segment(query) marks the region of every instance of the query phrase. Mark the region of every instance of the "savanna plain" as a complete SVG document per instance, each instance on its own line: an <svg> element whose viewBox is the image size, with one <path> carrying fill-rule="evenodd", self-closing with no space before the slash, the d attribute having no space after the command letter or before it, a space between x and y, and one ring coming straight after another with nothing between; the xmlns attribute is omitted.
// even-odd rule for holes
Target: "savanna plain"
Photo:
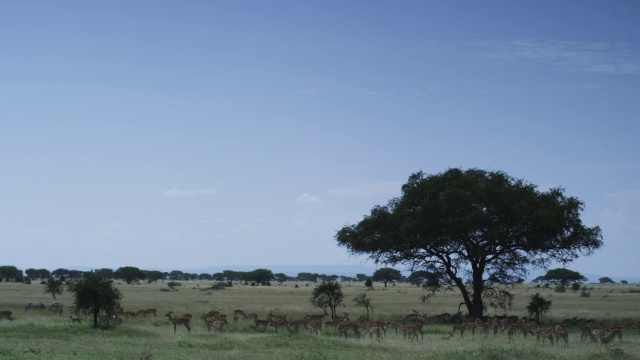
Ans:
<svg viewBox="0 0 640 360"><path fill-rule="evenodd" d="M158 309L157 316L150 315L124 318L121 324L93 329L91 317L83 317L80 325L71 321L73 298L67 290L55 299L45 292L42 284L0 283L0 309L13 311L13 324L4 318L0 324L0 358L5 359L347 359L546 359L640 359L640 332L635 328L623 328L623 338L608 344L581 340L580 327L569 327L569 341L567 346L561 341L555 344L538 342L535 336L524 337L519 331L510 341L505 333L494 336L491 330L487 336L467 331L462 338L459 333L448 340L441 339L452 331L452 324L424 324L424 338L411 341L404 339L402 333L389 329L381 341L364 333L358 340L351 331L347 338L339 337L335 329L327 329L317 335L311 334L301 327L298 333L271 327L254 329L253 320L239 320L236 324L231 320L235 309L257 314L263 320L269 313L286 314L288 319L301 319L308 314L322 314L321 310L313 307L309 301L316 283L288 282L266 286L251 286L238 283L221 290L213 290L209 281L184 281L172 291L164 282L133 285L115 282L123 297L121 304L126 311L153 308ZM532 284L523 284L514 290L515 300L507 315L527 316L526 308L531 296L537 293L552 302L551 309L542 319L545 323L557 323L570 318L593 319L598 323L611 326L640 321L640 288L636 285L587 285L589 296L580 296L580 291L555 292L552 288L539 288ZM455 314L462 299L456 291L438 293L425 303L419 298L427 293L420 288L406 284L385 287L377 282L369 290L362 283L342 283L345 304L337 309L338 315L347 312L352 320L366 314L365 308L357 306L353 299L364 292L371 301L373 320L396 321L415 310L428 316L444 313ZM200 315L214 309L229 316L229 324L222 333L207 329ZM61 316L49 311L23 310L26 301L39 301L48 306L55 301L64 303L65 311ZM173 325L164 315L170 311L176 314L192 313L191 332L179 324L174 335ZM485 315L502 315L489 308Z"/></svg>

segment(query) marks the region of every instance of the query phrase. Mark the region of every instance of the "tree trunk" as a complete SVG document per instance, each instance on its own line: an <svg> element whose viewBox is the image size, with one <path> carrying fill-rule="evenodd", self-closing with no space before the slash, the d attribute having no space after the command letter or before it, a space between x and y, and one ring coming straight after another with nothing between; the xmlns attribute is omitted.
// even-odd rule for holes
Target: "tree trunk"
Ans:
<svg viewBox="0 0 640 360"><path fill-rule="evenodd" d="M484 288L484 283L482 277L484 271L476 270L473 275L473 294L472 309L470 309L470 314L476 318L482 318L483 314L483 306L482 295Z"/></svg>

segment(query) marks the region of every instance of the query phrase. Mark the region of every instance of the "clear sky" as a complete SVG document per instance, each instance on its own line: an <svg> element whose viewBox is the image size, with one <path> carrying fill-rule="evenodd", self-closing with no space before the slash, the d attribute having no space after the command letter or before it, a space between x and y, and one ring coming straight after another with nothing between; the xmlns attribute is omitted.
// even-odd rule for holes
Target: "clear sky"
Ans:
<svg viewBox="0 0 640 360"><path fill-rule="evenodd" d="M293 1L0 1L0 265L53 269L83 266L95 268L192 269L224 265L253 265L358 264L363 261L337 246L334 235L342 226L360 221L374 205L387 204L413 172L440 173L452 167L498 170L540 186L542 190L557 186L585 202L584 224L602 226L605 248L568 266L575 271L613 276L640 276L640 161L640 1Z"/></svg>

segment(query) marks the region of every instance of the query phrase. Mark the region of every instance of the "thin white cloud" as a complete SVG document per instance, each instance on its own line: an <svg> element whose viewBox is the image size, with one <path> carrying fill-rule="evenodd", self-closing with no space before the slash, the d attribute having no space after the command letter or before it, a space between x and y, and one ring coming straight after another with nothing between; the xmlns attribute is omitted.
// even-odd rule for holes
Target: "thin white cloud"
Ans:
<svg viewBox="0 0 640 360"><path fill-rule="evenodd" d="M626 43L600 43L577 41L571 41L549 40L545 41L521 39L493 39L487 40L475 40L472 46L477 50L477 54L484 57L493 58L509 61L529 61L535 63L545 63L554 65L565 70L585 72L613 74L640 74L640 53Z"/></svg>
<svg viewBox="0 0 640 360"><path fill-rule="evenodd" d="M217 224L228 223L228 219L225 217L216 217L218 218L214 219L214 224Z"/></svg>
<svg viewBox="0 0 640 360"><path fill-rule="evenodd" d="M327 191L328 194L334 196L343 198L362 197L370 197L378 195L400 195L401 189L403 182L399 181L374 181L372 182L358 183L346 188L338 188Z"/></svg>
<svg viewBox="0 0 640 360"><path fill-rule="evenodd" d="M305 193L301 195L295 200L295 203L300 204L321 204L322 200L319 198L310 194L306 193Z"/></svg>
<svg viewBox="0 0 640 360"><path fill-rule="evenodd" d="M180 189L175 187L167 190L162 190L162 197L171 198L185 198L199 196L203 196L212 195L218 193L218 191L214 189Z"/></svg>

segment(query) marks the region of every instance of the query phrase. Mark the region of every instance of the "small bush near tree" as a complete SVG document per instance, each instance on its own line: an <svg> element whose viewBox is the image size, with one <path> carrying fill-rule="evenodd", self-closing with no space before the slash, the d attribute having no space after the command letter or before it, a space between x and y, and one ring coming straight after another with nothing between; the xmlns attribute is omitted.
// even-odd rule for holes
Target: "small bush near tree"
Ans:
<svg viewBox="0 0 640 360"><path fill-rule="evenodd" d="M530 316L534 317L539 324L541 317L549 311L551 307L551 301L544 298L537 293L530 297L530 301L527 307L527 310Z"/></svg>

